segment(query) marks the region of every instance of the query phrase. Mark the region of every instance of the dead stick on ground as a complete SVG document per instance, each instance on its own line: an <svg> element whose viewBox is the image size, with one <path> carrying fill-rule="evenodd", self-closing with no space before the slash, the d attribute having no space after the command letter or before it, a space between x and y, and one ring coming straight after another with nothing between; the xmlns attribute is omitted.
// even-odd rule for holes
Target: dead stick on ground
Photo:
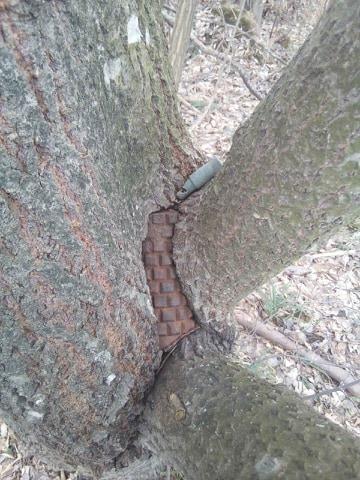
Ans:
<svg viewBox="0 0 360 480"><path fill-rule="evenodd" d="M239 324L268 340L272 343L278 345L286 350L294 352L298 355L300 359L306 362L310 362L328 374L332 378L340 383L347 385L346 390L354 396L360 397L360 384L350 373L334 364L324 359L318 355L297 344L278 331L269 327L262 322L252 320L246 313L239 309L235 309L235 317Z"/></svg>
<svg viewBox="0 0 360 480"><path fill-rule="evenodd" d="M178 94L178 97L181 103L184 105L195 114L198 115L200 110L195 107L183 97L182 96Z"/></svg>
<svg viewBox="0 0 360 480"><path fill-rule="evenodd" d="M266 52L277 60L284 65L286 65L289 63L284 60L278 55L260 41L251 34L250 34L239 28L236 29L239 33L239 34L244 36L255 43Z"/></svg>
<svg viewBox="0 0 360 480"><path fill-rule="evenodd" d="M360 379L351 382L347 384L337 386L339 387L323 390L314 394L303 397L306 400L311 400L317 398L321 396L330 394L339 391L343 391L348 389L348 388L360 383Z"/></svg>
<svg viewBox="0 0 360 480"><path fill-rule="evenodd" d="M177 339L173 345L168 348L170 349L164 352L164 356L156 372L157 375L160 371L161 371L164 366L166 362L176 349L180 343L183 339L189 336L193 333L199 330L200 328L201 327L197 326L196 327L182 335Z"/></svg>
<svg viewBox="0 0 360 480"><path fill-rule="evenodd" d="M198 46L199 49L203 51L203 53L207 54L226 62L228 60L226 55L206 46L193 34L191 34L190 38L193 43ZM244 83L252 95L254 95L258 100L262 100L263 98L259 93L254 90L249 81L243 69L236 63L232 63L231 67L238 72ZM163 12L163 16L168 23L172 26L174 25L174 21L172 17L167 14L168 13Z"/></svg>
<svg viewBox="0 0 360 480"><path fill-rule="evenodd" d="M243 69L236 63L232 63L231 67L238 72L244 83L252 95L254 95L258 100L262 100L263 98L259 93L254 90L249 81ZM198 39L192 34L191 39L204 53L213 56L223 61L225 59L226 61L226 55L210 48L206 46Z"/></svg>

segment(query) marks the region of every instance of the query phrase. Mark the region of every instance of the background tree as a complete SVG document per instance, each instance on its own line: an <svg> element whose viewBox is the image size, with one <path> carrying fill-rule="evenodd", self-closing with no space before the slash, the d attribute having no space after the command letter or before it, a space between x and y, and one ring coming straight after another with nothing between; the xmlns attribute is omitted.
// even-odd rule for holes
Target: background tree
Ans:
<svg viewBox="0 0 360 480"><path fill-rule="evenodd" d="M169 57L173 72L173 76L176 88L178 86L180 81L183 68L190 39L190 36L194 19L197 2L197 0L179 0L177 7L174 27L171 34L169 52Z"/></svg>
<svg viewBox="0 0 360 480"><path fill-rule="evenodd" d="M2 413L21 437L51 463L70 468L77 466L99 472L115 464L119 467L131 462L146 390L152 385L160 359L154 316L141 257L141 242L145 238L148 213L170 205L196 160L176 110L160 21L159 2L128 2L13 2L2 6L1 119L2 138L1 187L2 233L1 399ZM225 170L206 191L196 207L184 205L184 218L178 226L175 247L179 276L195 313L205 330L196 340L195 353L206 345L231 344L233 333L232 311L238 299L303 251L311 241L355 212L359 123L355 110L359 88L357 75L359 5L353 0L334 3L317 29L268 98L237 135ZM320 438L322 429L309 415L299 442L300 460L288 447L290 440L299 437L299 424L290 431L290 437L280 434L276 447L253 434L255 452L243 466L243 478L252 478L253 471L290 478L321 478L315 467L323 462L325 479L331 464L338 479L356 477L359 450L349 435L326 423L324 439L309 446L308 437ZM176 386L166 372L146 415L151 429L144 428L143 437L157 452L168 437L169 455L190 478L197 478L191 456L174 454L168 421L175 418L191 430L193 425L185 386L193 392L201 377L187 377L187 373L201 371L201 359L194 366L178 362L179 379ZM292 419L304 414L302 404L295 398L254 379L227 364L225 356L212 363L204 359L208 375L220 368L226 375L215 376L218 393L234 387L256 396L256 388L261 391L260 404L272 409L273 420L284 405L276 399L284 398ZM205 420L209 429L220 417L212 414L221 404L214 401ZM203 396L214 395L214 385L204 383ZM182 430L173 429L175 441L186 437ZM275 426L262 415L261 428ZM218 458L219 467L230 457L226 453ZM226 234L219 241L220 228Z"/></svg>

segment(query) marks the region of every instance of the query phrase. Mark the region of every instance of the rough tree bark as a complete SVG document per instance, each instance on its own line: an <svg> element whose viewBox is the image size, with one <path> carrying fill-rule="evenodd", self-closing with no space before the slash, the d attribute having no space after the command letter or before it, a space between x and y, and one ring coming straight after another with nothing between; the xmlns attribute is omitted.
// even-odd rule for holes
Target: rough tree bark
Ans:
<svg viewBox="0 0 360 480"><path fill-rule="evenodd" d="M1 151L0 174L1 248L0 402L2 414L23 440L29 443L53 464L64 466L84 465L94 469L110 464L126 450L134 432L145 392L152 383L160 358L156 325L141 258L142 241L145 237L148 213L173 202L175 185L179 186L192 168L184 132L175 106L170 69L163 59L166 55L165 38L160 24L161 14L160 2L134 1L15 1L0 3L1 26L0 105Z"/></svg>
<svg viewBox="0 0 360 480"><path fill-rule="evenodd" d="M115 464L118 468L131 460L145 394L152 384L160 358L154 315L141 257L141 241L145 238L148 213L168 206L191 167L193 154L176 111L160 20L160 1L78 1L13 0L0 3L1 25L1 162L0 167L1 253L0 411L22 439L53 465L82 468L97 473ZM358 160L355 142L359 120L352 111L358 94L352 68L359 52L359 39L354 37L360 12L356 0L336 1L336 5L270 96L235 139L228 166L209 189L192 216L188 215L178 229L176 249L180 276L199 319L206 326L230 337L225 319L237 299L298 254L314 238L344 216L355 189L354 165ZM161 447L160 432L168 435L170 447L180 431L169 432L168 405L174 405L180 419L192 409L187 397L203 374L200 360L182 364L179 359L178 367L169 365L154 397L153 438L144 426L143 440ZM209 382L193 405L202 405L201 398L236 388L256 396L253 385L265 396L258 404L264 433L275 424L267 424L263 412L277 409L273 399L284 399L289 412L304 414L299 402L272 387L232 368L224 358L213 366L216 389ZM286 466L290 478L320 478L312 473L305 477L303 457L296 465L287 453L258 437L235 411L239 424L230 430L237 437L241 426L254 434L260 457L249 456L249 466L243 465L244 474L254 468L260 478L277 478ZM325 426L330 435L321 443L299 448L304 455L321 458L338 448L345 460L355 451L343 431ZM319 432L310 415L301 441ZM346 460L337 478L346 478L352 467ZM206 428L212 429L212 407L209 403ZM174 454L174 462L181 465L187 460ZM170 374L178 368L178 384ZM332 435L345 440L335 446ZM292 438L297 438L299 423L294 428ZM277 470L266 476L273 463ZM227 233L219 239L216 234L222 230ZM225 375L215 376L219 367ZM195 473L188 467L189 479ZM184 259L179 252L184 246Z"/></svg>
<svg viewBox="0 0 360 480"><path fill-rule="evenodd" d="M149 400L146 414L147 426L144 434L150 447L155 451L162 452L164 460L183 472L186 480L266 480L270 479L303 480L346 480L359 478L360 460L360 445L341 428L322 418L298 397L283 386L275 386L256 378L240 366L213 353L201 359L172 359L157 382Z"/></svg>

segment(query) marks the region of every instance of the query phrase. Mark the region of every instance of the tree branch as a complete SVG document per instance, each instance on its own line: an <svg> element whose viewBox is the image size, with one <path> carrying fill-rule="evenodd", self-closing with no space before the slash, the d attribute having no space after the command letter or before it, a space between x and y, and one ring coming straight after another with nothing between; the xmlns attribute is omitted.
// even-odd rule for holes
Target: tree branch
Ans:
<svg viewBox="0 0 360 480"><path fill-rule="evenodd" d="M189 43L191 31L195 13L197 2L197 0L182 0L178 2L176 15L170 39L169 55L170 61L173 71L173 75L176 88L178 88L181 78L183 68Z"/></svg>
<svg viewBox="0 0 360 480"><path fill-rule="evenodd" d="M240 34L246 37L255 43L271 56L284 65L287 65L287 62L285 61L271 49L269 48L260 41L257 39L252 35L239 28L236 30L238 30ZM228 25L231 26L233 25Z"/></svg>
<svg viewBox="0 0 360 480"><path fill-rule="evenodd" d="M228 61L228 66L231 67L233 61L233 57L234 53L233 46L234 38L236 30L233 30L229 40L226 53L218 71L217 80L213 92L212 96L205 110L201 116L197 119L190 129L190 131L202 123L202 121L206 118L210 111L216 98L217 92L223 78L224 73L226 64ZM238 26L240 21L245 2L245 0L242 1L239 12L236 22L236 26Z"/></svg>
<svg viewBox="0 0 360 480"><path fill-rule="evenodd" d="M316 354L306 349L288 338L278 331L266 325L262 322L253 320L243 311L235 308L235 317L238 323L249 330L257 334L271 342L289 351L295 352L299 357L299 358L307 363L311 363L326 373L332 378L338 382L346 384L348 392L360 398L360 387L359 380L355 379L350 373Z"/></svg>
<svg viewBox="0 0 360 480"><path fill-rule="evenodd" d="M164 464L171 464L189 480L225 479L229 480L280 479L334 480L356 478L360 467L360 444L352 435L318 414L298 396L282 386L269 384L251 374L247 370L223 357L218 356L213 352L204 352L204 357L185 360L180 358L170 359L161 373L149 398L145 419L144 438L147 447L159 453Z"/></svg>
<svg viewBox="0 0 360 480"><path fill-rule="evenodd" d="M340 385L337 387L329 389L326 389L311 395L305 396L302 398L305 400L311 400L317 398L321 396L330 394L339 391L343 391L347 389L350 387L360 383L360 379L356 380L354 380L354 381L344 385Z"/></svg>

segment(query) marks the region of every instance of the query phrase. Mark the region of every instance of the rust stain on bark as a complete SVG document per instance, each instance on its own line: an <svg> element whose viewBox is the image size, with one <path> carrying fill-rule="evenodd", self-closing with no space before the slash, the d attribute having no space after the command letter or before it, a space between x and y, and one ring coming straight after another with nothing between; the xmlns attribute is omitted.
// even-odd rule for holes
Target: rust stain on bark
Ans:
<svg viewBox="0 0 360 480"><path fill-rule="evenodd" d="M72 125L70 117L70 110L66 103L66 96L63 92L62 81L56 65L56 61L51 53L47 49L45 52L50 70L52 73L52 78L55 88L57 108L63 129L64 135L68 142L74 149L78 153L80 162L80 167L85 176L90 179L92 187L97 196L99 204L104 208L106 208L106 203L104 200L99 187L95 172L91 165L92 161L90 153L76 134L76 130Z"/></svg>
<svg viewBox="0 0 360 480"><path fill-rule="evenodd" d="M0 101L0 143L4 149L10 157L15 159L17 163L19 170L24 173L28 173L25 158L24 151L24 147L23 143L16 140L17 135L16 133L16 129L8 120L5 116L4 112L6 108L2 101ZM15 134L15 138L10 140L9 138L11 134Z"/></svg>
<svg viewBox="0 0 360 480"><path fill-rule="evenodd" d="M20 307L19 303L14 300L11 296L6 296L5 303L9 310L12 311L20 327L23 331L25 336L30 342L34 342L38 339L37 335L34 333L33 329L26 318Z"/></svg>
<svg viewBox="0 0 360 480"><path fill-rule="evenodd" d="M93 284L101 288L104 295L102 303L102 310L104 317L104 321L98 327L101 331L114 356L117 360L117 369L122 370L126 350L123 337L118 328L115 311L119 302L114 298L113 285L103 264L99 247L89 233L84 223L84 217L83 206L80 198L71 187L69 181L59 167L53 165L48 168L51 173L63 201L65 216L75 237L83 247L84 251L80 254L78 259L82 266L82 275L86 276ZM126 306L122 304L120 308L125 309Z"/></svg>
<svg viewBox="0 0 360 480"><path fill-rule="evenodd" d="M56 66L56 62L52 54L46 49L45 53L48 60L48 64L51 72L52 72L52 78L55 88L56 99L58 110L59 115L63 128L64 134L68 141L70 143L82 158L88 156L88 152L81 142L77 137L74 132L69 115L70 109L66 106L65 97L62 93L62 83Z"/></svg>
<svg viewBox="0 0 360 480"><path fill-rule="evenodd" d="M192 149L192 155L184 151L181 145L177 143L173 135L169 132L169 140L171 151L172 158L175 159L174 164L178 170L181 175L186 178L197 168L201 166L202 162L200 153L196 151L193 147L189 145L189 150Z"/></svg>
<svg viewBox="0 0 360 480"><path fill-rule="evenodd" d="M110 304L113 288L112 284L102 263L100 250L87 230L84 223L84 217L83 206L80 198L71 187L69 182L64 172L62 172L58 166L52 165L49 168L55 183L62 198L65 211L65 215L72 231L74 235L84 248L85 250L82 256L83 272L93 283L100 286ZM93 260L93 266L89 261Z"/></svg>

